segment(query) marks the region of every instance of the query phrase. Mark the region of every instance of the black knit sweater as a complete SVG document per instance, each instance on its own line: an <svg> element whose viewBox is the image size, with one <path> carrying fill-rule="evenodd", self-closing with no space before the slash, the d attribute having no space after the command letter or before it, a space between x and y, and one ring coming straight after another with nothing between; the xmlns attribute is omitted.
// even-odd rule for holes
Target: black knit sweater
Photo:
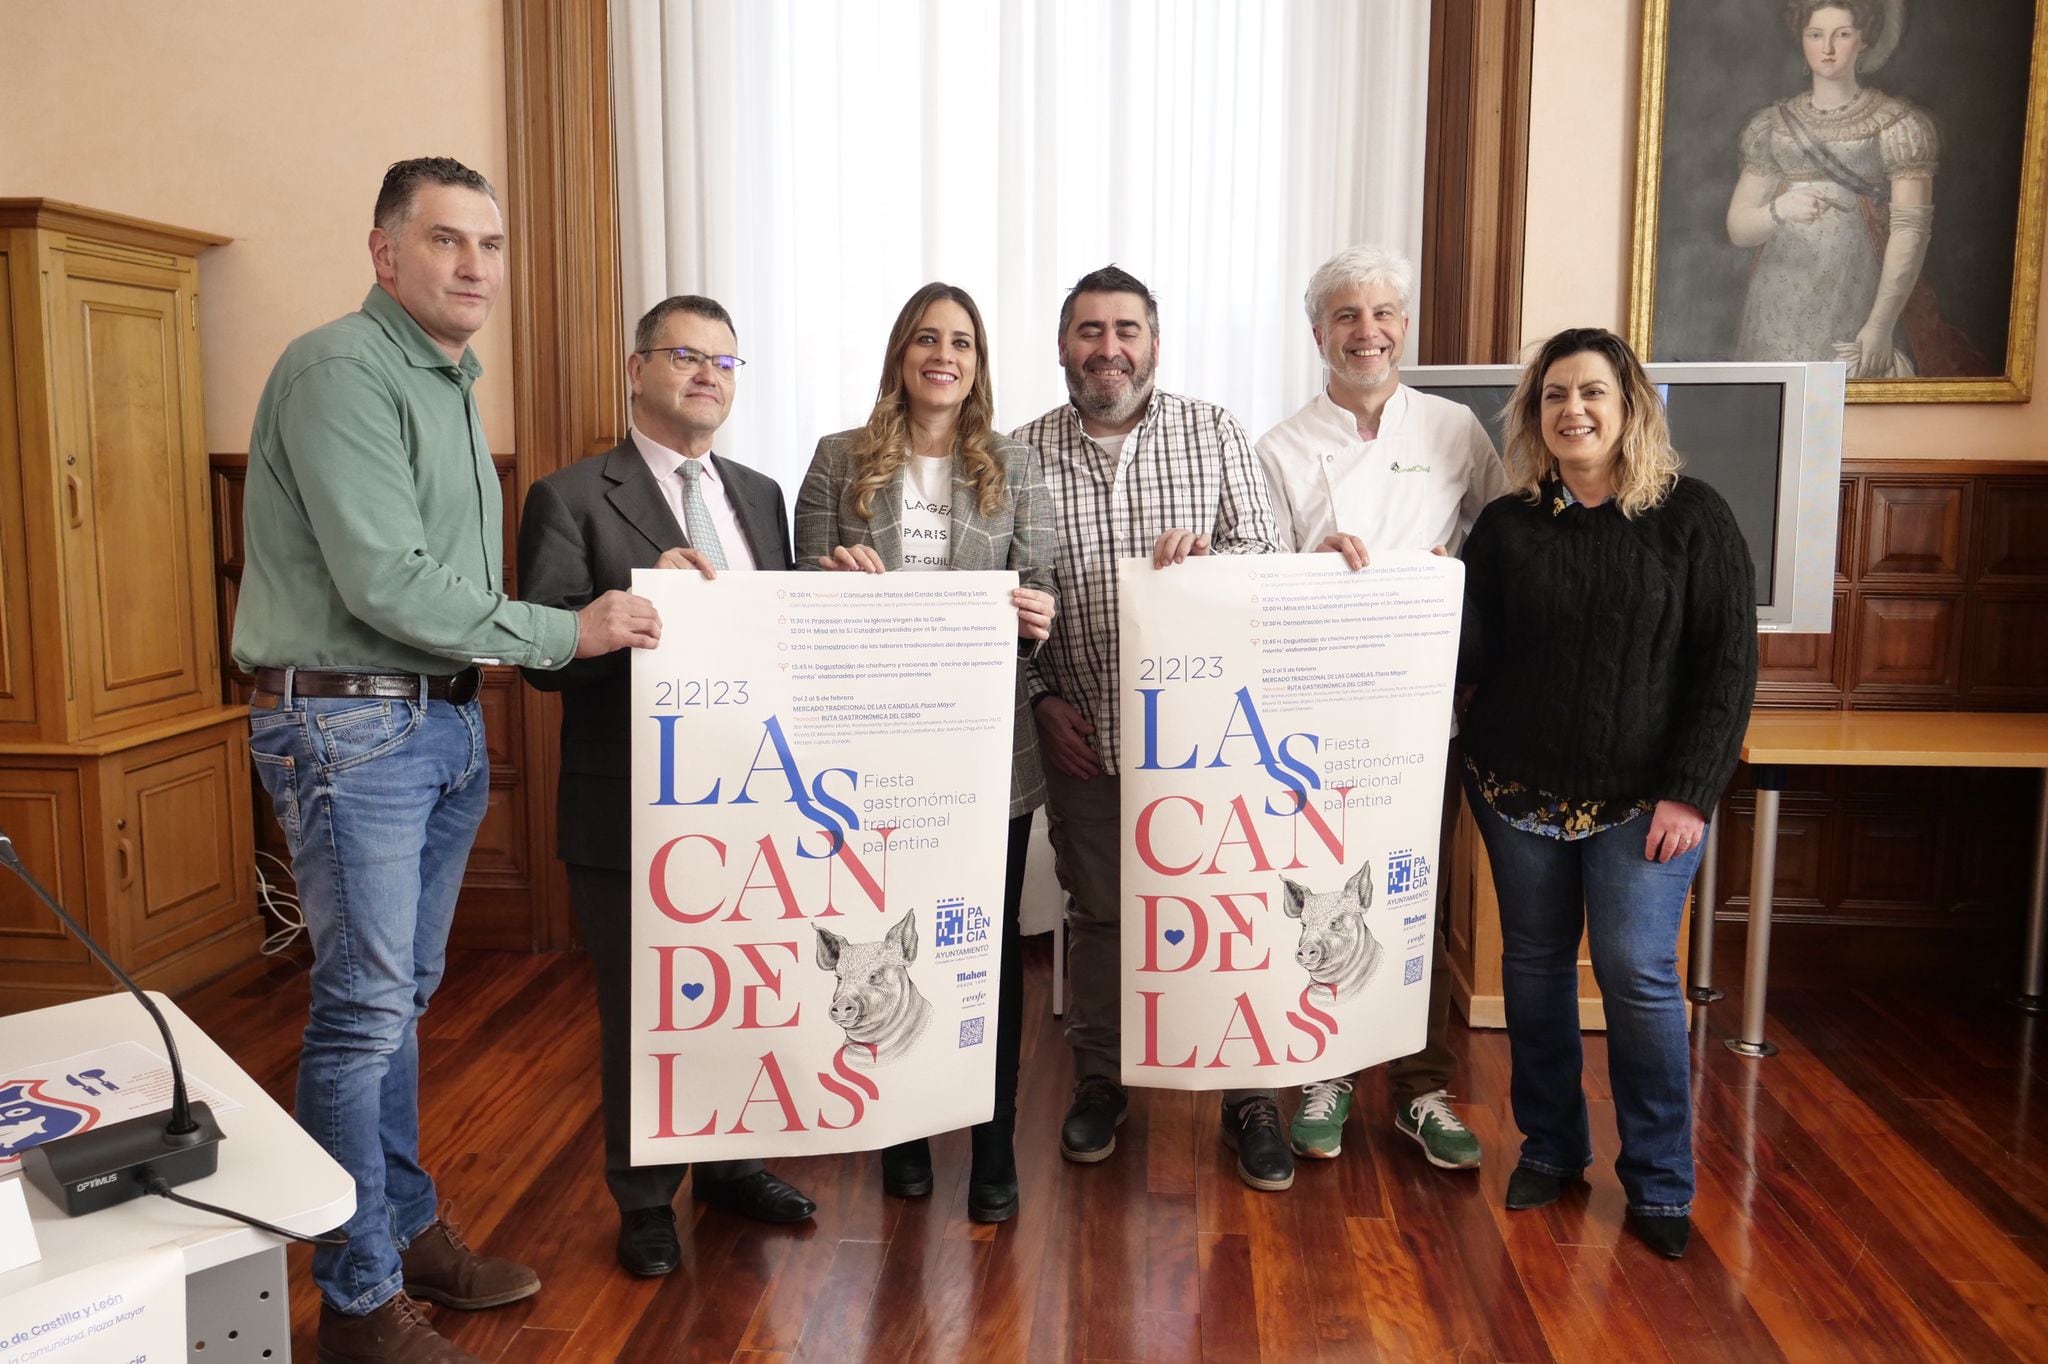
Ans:
<svg viewBox="0 0 2048 1364"><path fill-rule="evenodd" d="M1701 481L1682 477L1661 506L1630 519L1610 500L1595 507L1561 505L1557 485L1546 484L1534 505L1513 494L1494 501L1479 516L1462 550L1468 578L1458 675L1477 686L1460 729L1466 751L1486 770L1573 799L1677 799L1710 815L1733 772L1754 696L1757 666L1753 560L1732 513L1721 496Z"/></svg>

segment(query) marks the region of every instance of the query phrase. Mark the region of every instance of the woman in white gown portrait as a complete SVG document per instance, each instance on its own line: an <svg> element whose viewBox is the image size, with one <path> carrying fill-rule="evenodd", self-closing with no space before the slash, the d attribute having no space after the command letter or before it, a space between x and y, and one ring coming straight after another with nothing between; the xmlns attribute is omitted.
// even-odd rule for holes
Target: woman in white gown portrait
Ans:
<svg viewBox="0 0 2048 1364"><path fill-rule="evenodd" d="M1790 0L1785 11L1812 75L1809 89L1757 112L1740 135L1741 172L1725 218L1730 241L1755 250L1733 355L1740 360L1843 360L1851 378L1883 379L1959 372L1959 355L1924 355L1942 329L1920 274L1931 236L1939 145L1936 127L1925 110L1862 83L1897 48L1905 0Z"/></svg>

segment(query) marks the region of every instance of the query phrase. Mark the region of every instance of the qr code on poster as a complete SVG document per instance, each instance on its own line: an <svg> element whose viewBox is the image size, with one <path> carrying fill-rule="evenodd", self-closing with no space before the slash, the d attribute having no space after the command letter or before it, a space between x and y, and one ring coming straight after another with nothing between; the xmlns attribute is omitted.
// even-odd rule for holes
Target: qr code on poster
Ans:
<svg viewBox="0 0 2048 1364"><path fill-rule="evenodd" d="M1404 985L1411 985L1419 982L1422 978L1423 966L1423 959L1420 955L1407 959L1404 965Z"/></svg>
<svg viewBox="0 0 2048 1364"><path fill-rule="evenodd" d="M985 1016L975 1016L962 1020L960 1027L959 1048L965 1048L980 1045L984 1041Z"/></svg>

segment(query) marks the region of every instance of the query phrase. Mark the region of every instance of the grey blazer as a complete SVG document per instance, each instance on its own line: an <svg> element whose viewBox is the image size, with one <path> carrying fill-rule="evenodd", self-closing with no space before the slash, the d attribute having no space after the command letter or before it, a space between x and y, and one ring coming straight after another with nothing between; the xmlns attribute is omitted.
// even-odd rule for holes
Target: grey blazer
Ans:
<svg viewBox="0 0 2048 1364"><path fill-rule="evenodd" d="M994 438L995 457L1003 467L1008 495L992 515L981 516L972 487L956 469L949 544L949 567L956 570L1016 570L1022 585L1058 596L1053 573L1059 542L1037 448L999 435ZM902 472L875 498L872 519L859 517L851 505L854 430L822 438L796 499L796 568L817 570L817 561L837 546L867 545L874 548L888 570L901 569ZM1026 814L1045 802L1045 791L1033 716L1023 688L1023 671L1020 663L1015 705L1010 818ZM1019 640L1020 661L1033 655L1041 642Z"/></svg>
<svg viewBox="0 0 2048 1364"><path fill-rule="evenodd" d="M653 567L663 551L690 543L631 438L604 454L589 457L536 481L526 496L519 537L518 578L523 599L576 610L609 589L630 589L632 569ZM567 863L623 870L630 866L630 650L621 649L549 671L524 671L535 688L563 693L558 793L558 856ZM781 487L770 477L714 454L712 458L759 569L776 572L790 568L788 524Z"/></svg>

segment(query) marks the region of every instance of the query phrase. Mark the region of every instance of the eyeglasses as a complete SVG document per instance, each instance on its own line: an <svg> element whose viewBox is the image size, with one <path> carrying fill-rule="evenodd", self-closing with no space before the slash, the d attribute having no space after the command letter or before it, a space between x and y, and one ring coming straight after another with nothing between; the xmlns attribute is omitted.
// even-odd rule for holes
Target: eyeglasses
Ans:
<svg viewBox="0 0 2048 1364"><path fill-rule="evenodd" d="M667 355L673 368L680 371L686 371L708 363L724 374L730 375L747 362L738 356L726 354L708 354L689 347L655 348L635 352L642 355Z"/></svg>

